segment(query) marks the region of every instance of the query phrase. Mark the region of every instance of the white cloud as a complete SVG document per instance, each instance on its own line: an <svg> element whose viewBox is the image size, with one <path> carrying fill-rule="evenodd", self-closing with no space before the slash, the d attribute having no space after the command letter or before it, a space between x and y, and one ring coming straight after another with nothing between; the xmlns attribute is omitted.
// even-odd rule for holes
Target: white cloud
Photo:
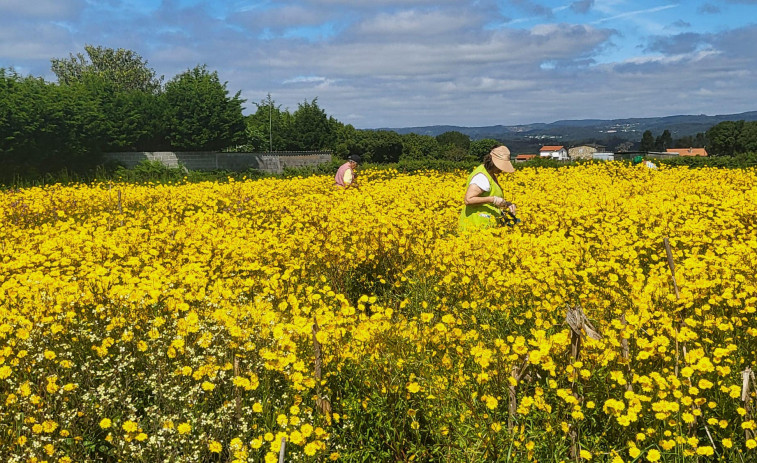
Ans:
<svg viewBox="0 0 757 463"><path fill-rule="evenodd" d="M246 11L221 12L202 2L184 8L175 0L165 0L152 10L138 10L135 3L69 2L7 0L0 5L0 68L13 66L49 78L49 59L83 51L84 43L135 50L168 79L201 63L218 72L232 94L240 89L249 109L269 93L285 108L296 109L298 102L315 98L329 115L358 127L395 127L437 124L470 125L516 124L570 118L619 117L689 113L726 113L752 109L757 95L757 60L751 44L757 39L757 25L718 32L705 29L701 22L682 15L697 35L660 35L666 25L674 24L672 2L646 9L629 0L551 1L551 13L540 12L542 23L524 30L517 14L536 13L548 0L506 3L489 0L402 1L292 0L272 1ZM594 3L579 17L600 20L593 24L554 23L550 18L559 10L561 20ZM612 44L623 45L636 56L602 57L602 65L593 61ZM259 40L266 30L271 31L266 40ZM511 23L502 15L513 15ZM628 44L629 35L637 42Z"/></svg>
<svg viewBox="0 0 757 463"><path fill-rule="evenodd" d="M78 15L85 7L85 0L3 0L0 4L0 12L1 16L12 15L22 18L52 19L61 20L72 19Z"/></svg>

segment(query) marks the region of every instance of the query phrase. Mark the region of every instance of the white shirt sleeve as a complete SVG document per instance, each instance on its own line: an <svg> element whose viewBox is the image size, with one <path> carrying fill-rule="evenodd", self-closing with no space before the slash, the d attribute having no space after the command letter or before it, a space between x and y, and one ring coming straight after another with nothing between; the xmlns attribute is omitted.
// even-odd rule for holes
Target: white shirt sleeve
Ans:
<svg viewBox="0 0 757 463"><path fill-rule="evenodd" d="M477 173L471 180L470 185L477 185L481 190L485 192L489 192L491 188L490 183L486 176L482 173Z"/></svg>

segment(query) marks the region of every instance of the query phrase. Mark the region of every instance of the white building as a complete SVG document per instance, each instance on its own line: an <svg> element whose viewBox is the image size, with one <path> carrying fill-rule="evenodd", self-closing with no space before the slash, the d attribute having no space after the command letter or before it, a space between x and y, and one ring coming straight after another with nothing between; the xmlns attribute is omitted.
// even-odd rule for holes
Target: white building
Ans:
<svg viewBox="0 0 757 463"><path fill-rule="evenodd" d="M546 157L551 158L556 160L565 161L569 159L568 152L564 146L559 146L549 145L547 146L543 146L540 150L540 157L544 158Z"/></svg>

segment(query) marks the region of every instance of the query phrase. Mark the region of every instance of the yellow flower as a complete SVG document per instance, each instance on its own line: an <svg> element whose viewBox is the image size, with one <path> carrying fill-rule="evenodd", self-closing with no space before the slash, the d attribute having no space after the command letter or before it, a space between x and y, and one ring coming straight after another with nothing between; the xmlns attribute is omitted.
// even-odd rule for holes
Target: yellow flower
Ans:
<svg viewBox="0 0 757 463"><path fill-rule="evenodd" d="M138 430L138 424L130 420L126 420L122 425L122 429L127 432L134 432Z"/></svg>
<svg viewBox="0 0 757 463"><path fill-rule="evenodd" d="M106 429L110 428L112 424L111 420L107 418L103 418L100 422L99 424L100 428L105 429Z"/></svg>
<svg viewBox="0 0 757 463"><path fill-rule="evenodd" d="M221 443L217 441L213 440L209 442L208 446L208 450L212 453L220 453L223 449L223 447Z"/></svg>
<svg viewBox="0 0 757 463"><path fill-rule="evenodd" d="M421 389L420 385L416 382L412 382L407 385L407 390L411 393L416 393L420 391Z"/></svg>
<svg viewBox="0 0 757 463"><path fill-rule="evenodd" d="M58 425L55 421L47 420L42 423L43 429L45 433L51 433L53 432L57 429Z"/></svg>
<svg viewBox="0 0 757 463"><path fill-rule="evenodd" d="M186 422L182 423L177 426L177 432L182 435L187 434L191 431L192 428L190 424Z"/></svg>
<svg viewBox="0 0 757 463"><path fill-rule="evenodd" d="M300 428L300 431L305 438L309 437L313 432L313 427L311 424L305 423L307 424L303 424Z"/></svg>
<svg viewBox="0 0 757 463"><path fill-rule="evenodd" d="M207 381L204 381L201 386L204 391L211 391L215 388L215 384L212 383Z"/></svg>
<svg viewBox="0 0 757 463"><path fill-rule="evenodd" d="M647 457L646 455L647 460L651 462L655 462L659 461L661 456L660 452L656 449L652 449L647 452Z"/></svg>
<svg viewBox="0 0 757 463"><path fill-rule="evenodd" d="M305 447L304 451L307 456L314 456L317 451L319 447L319 445L315 442L309 442Z"/></svg>

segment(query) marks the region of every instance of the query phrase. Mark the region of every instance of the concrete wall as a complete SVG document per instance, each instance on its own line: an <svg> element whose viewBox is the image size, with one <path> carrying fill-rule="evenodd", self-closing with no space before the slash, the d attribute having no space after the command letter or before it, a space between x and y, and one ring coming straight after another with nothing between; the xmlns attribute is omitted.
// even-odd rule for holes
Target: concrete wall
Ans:
<svg viewBox="0 0 757 463"><path fill-rule="evenodd" d="M249 169L256 169L267 172L280 173L286 168L297 168L314 166L331 161L331 153L327 151L308 151L304 152L241 153L203 152L128 152L106 153L104 156L106 160L117 162L128 168L132 168L143 161L157 161L171 168L183 167L189 170L218 170L241 171Z"/></svg>

